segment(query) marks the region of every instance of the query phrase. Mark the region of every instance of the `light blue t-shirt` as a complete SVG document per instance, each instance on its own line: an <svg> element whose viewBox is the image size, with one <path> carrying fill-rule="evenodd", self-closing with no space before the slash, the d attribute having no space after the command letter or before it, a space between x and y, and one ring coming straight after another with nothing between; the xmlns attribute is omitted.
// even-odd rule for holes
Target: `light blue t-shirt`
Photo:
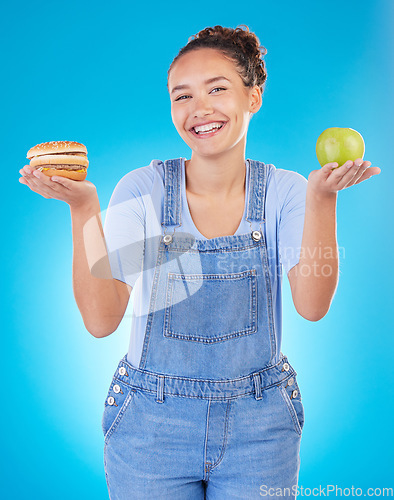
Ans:
<svg viewBox="0 0 394 500"><path fill-rule="evenodd" d="M134 294L130 342L127 358L132 365L139 368L150 301L154 271L154 266L144 266L144 255L162 235L161 217L165 191L164 182L164 163L160 160L153 160L149 165L131 171L121 178L113 192L105 216L104 233L113 277L132 286L134 290ZM282 299L281 295L282 265L286 273L299 262L304 221L307 180L301 175L293 171L277 169L272 164L268 165L265 211L265 232L270 274L275 327L279 339L281 339L282 323ZM182 227L178 229L191 234L197 239L207 240L197 229L192 219L186 197L185 168L185 157L181 163ZM250 224L245 220L248 198L249 160L246 158L245 204L243 218L235 234L239 235L251 232Z"/></svg>

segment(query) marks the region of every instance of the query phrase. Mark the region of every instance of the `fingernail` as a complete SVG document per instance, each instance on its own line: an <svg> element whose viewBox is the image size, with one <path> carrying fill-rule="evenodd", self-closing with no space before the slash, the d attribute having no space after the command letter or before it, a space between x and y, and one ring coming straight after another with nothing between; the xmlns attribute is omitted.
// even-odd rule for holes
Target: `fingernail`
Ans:
<svg viewBox="0 0 394 500"><path fill-rule="evenodd" d="M347 163L346 161L346 166L347 168L351 168L353 166L353 162L352 161L348 161Z"/></svg>

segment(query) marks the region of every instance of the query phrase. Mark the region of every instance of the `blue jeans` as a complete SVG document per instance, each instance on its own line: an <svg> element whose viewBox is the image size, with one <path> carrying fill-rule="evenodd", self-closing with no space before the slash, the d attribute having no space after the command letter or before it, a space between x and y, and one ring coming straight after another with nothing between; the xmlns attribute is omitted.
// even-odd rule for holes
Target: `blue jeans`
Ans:
<svg viewBox="0 0 394 500"><path fill-rule="evenodd" d="M176 500L209 499L213 500L250 499L277 496L294 499L299 469L299 450L304 414L295 372L285 356L281 355L280 363L247 377L221 382L186 379L179 377L159 377L155 374L136 369L127 363L126 356L119 362L106 399L102 423L105 437L104 458L107 483L111 500L151 500L161 499Z"/></svg>

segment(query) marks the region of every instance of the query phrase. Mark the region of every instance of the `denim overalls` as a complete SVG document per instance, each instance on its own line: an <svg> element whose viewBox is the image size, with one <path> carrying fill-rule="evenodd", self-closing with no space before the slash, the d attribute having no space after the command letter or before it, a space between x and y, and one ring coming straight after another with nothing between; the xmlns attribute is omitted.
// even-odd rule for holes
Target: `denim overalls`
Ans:
<svg viewBox="0 0 394 500"><path fill-rule="evenodd" d="M155 271L140 367L131 367L125 355L119 362L107 395L102 423L105 437L104 458L107 483L111 500L132 500L255 499L266 496L295 497L299 471L299 449L304 417L303 407L294 369L281 352L273 321L272 298L265 233L264 214L267 168L262 162L250 160L247 217L250 233L197 241L190 233L182 233L181 180L181 159L165 161L165 194L162 218L162 232L155 257Z"/></svg>

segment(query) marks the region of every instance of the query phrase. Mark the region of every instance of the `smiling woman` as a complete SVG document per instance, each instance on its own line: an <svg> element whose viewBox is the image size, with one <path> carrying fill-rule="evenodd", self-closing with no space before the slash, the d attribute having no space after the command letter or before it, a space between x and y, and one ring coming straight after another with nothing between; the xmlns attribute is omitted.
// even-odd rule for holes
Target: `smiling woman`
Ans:
<svg viewBox="0 0 394 500"><path fill-rule="evenodd" d="M320 320L329 309L338 279L335 202L338 191L380 173L361 158L333 170L332 162L309 174L308 182L301 174L245 157L247 133L251 117L260 109L267 74L262 56L267 52L248 27L227 28L216 26L202 30L181 49L168 70L168 87L173 125L191 150L191 158L152 160L149 165L134 169L119 180L111 197L103 230L97 190L91 182L48 176L25 165L20 182L46 198L60 199L70 204L73 236L73 286L75 298L87 329L97 339L114 333L124 316L132 288L134 296L129 350L119 362L108 389L102 421L106 478L110 497L123 500L211 498L259 498L262 487L281 492L281 497L294 498L298 481L300 441L304 423L304 410L294 368L282 353L282 266L288 277L296 310L309 321Z"/></svg>
<svg viewBox="0 0 394 500"><path fill-rule="evenodd" d="M155 160L148 166L132 171L120 181L111 199L104 225L114 278L136 287L130 350L120 363L109 391L104 414L105 460L110 495L124 499L133 491L133 498L204 498L212 492L219 498L258 498L260 485L265 481L271 486L286 488L293 498L299 470L299 447L304 418L300 392L294 369L280 351L281 337L280 264L288 271L298 263L305 206L306 180L301 175L245 158L246 140L250 119L260 108L267 75L263 58L266 50L247 27L233 29L217 26L203 30L181 50L169 67L167 84L174 126L191 151L191 159ZM138 237L145 240L141 276L132 275L133 259L130 250Z"/></svg>

